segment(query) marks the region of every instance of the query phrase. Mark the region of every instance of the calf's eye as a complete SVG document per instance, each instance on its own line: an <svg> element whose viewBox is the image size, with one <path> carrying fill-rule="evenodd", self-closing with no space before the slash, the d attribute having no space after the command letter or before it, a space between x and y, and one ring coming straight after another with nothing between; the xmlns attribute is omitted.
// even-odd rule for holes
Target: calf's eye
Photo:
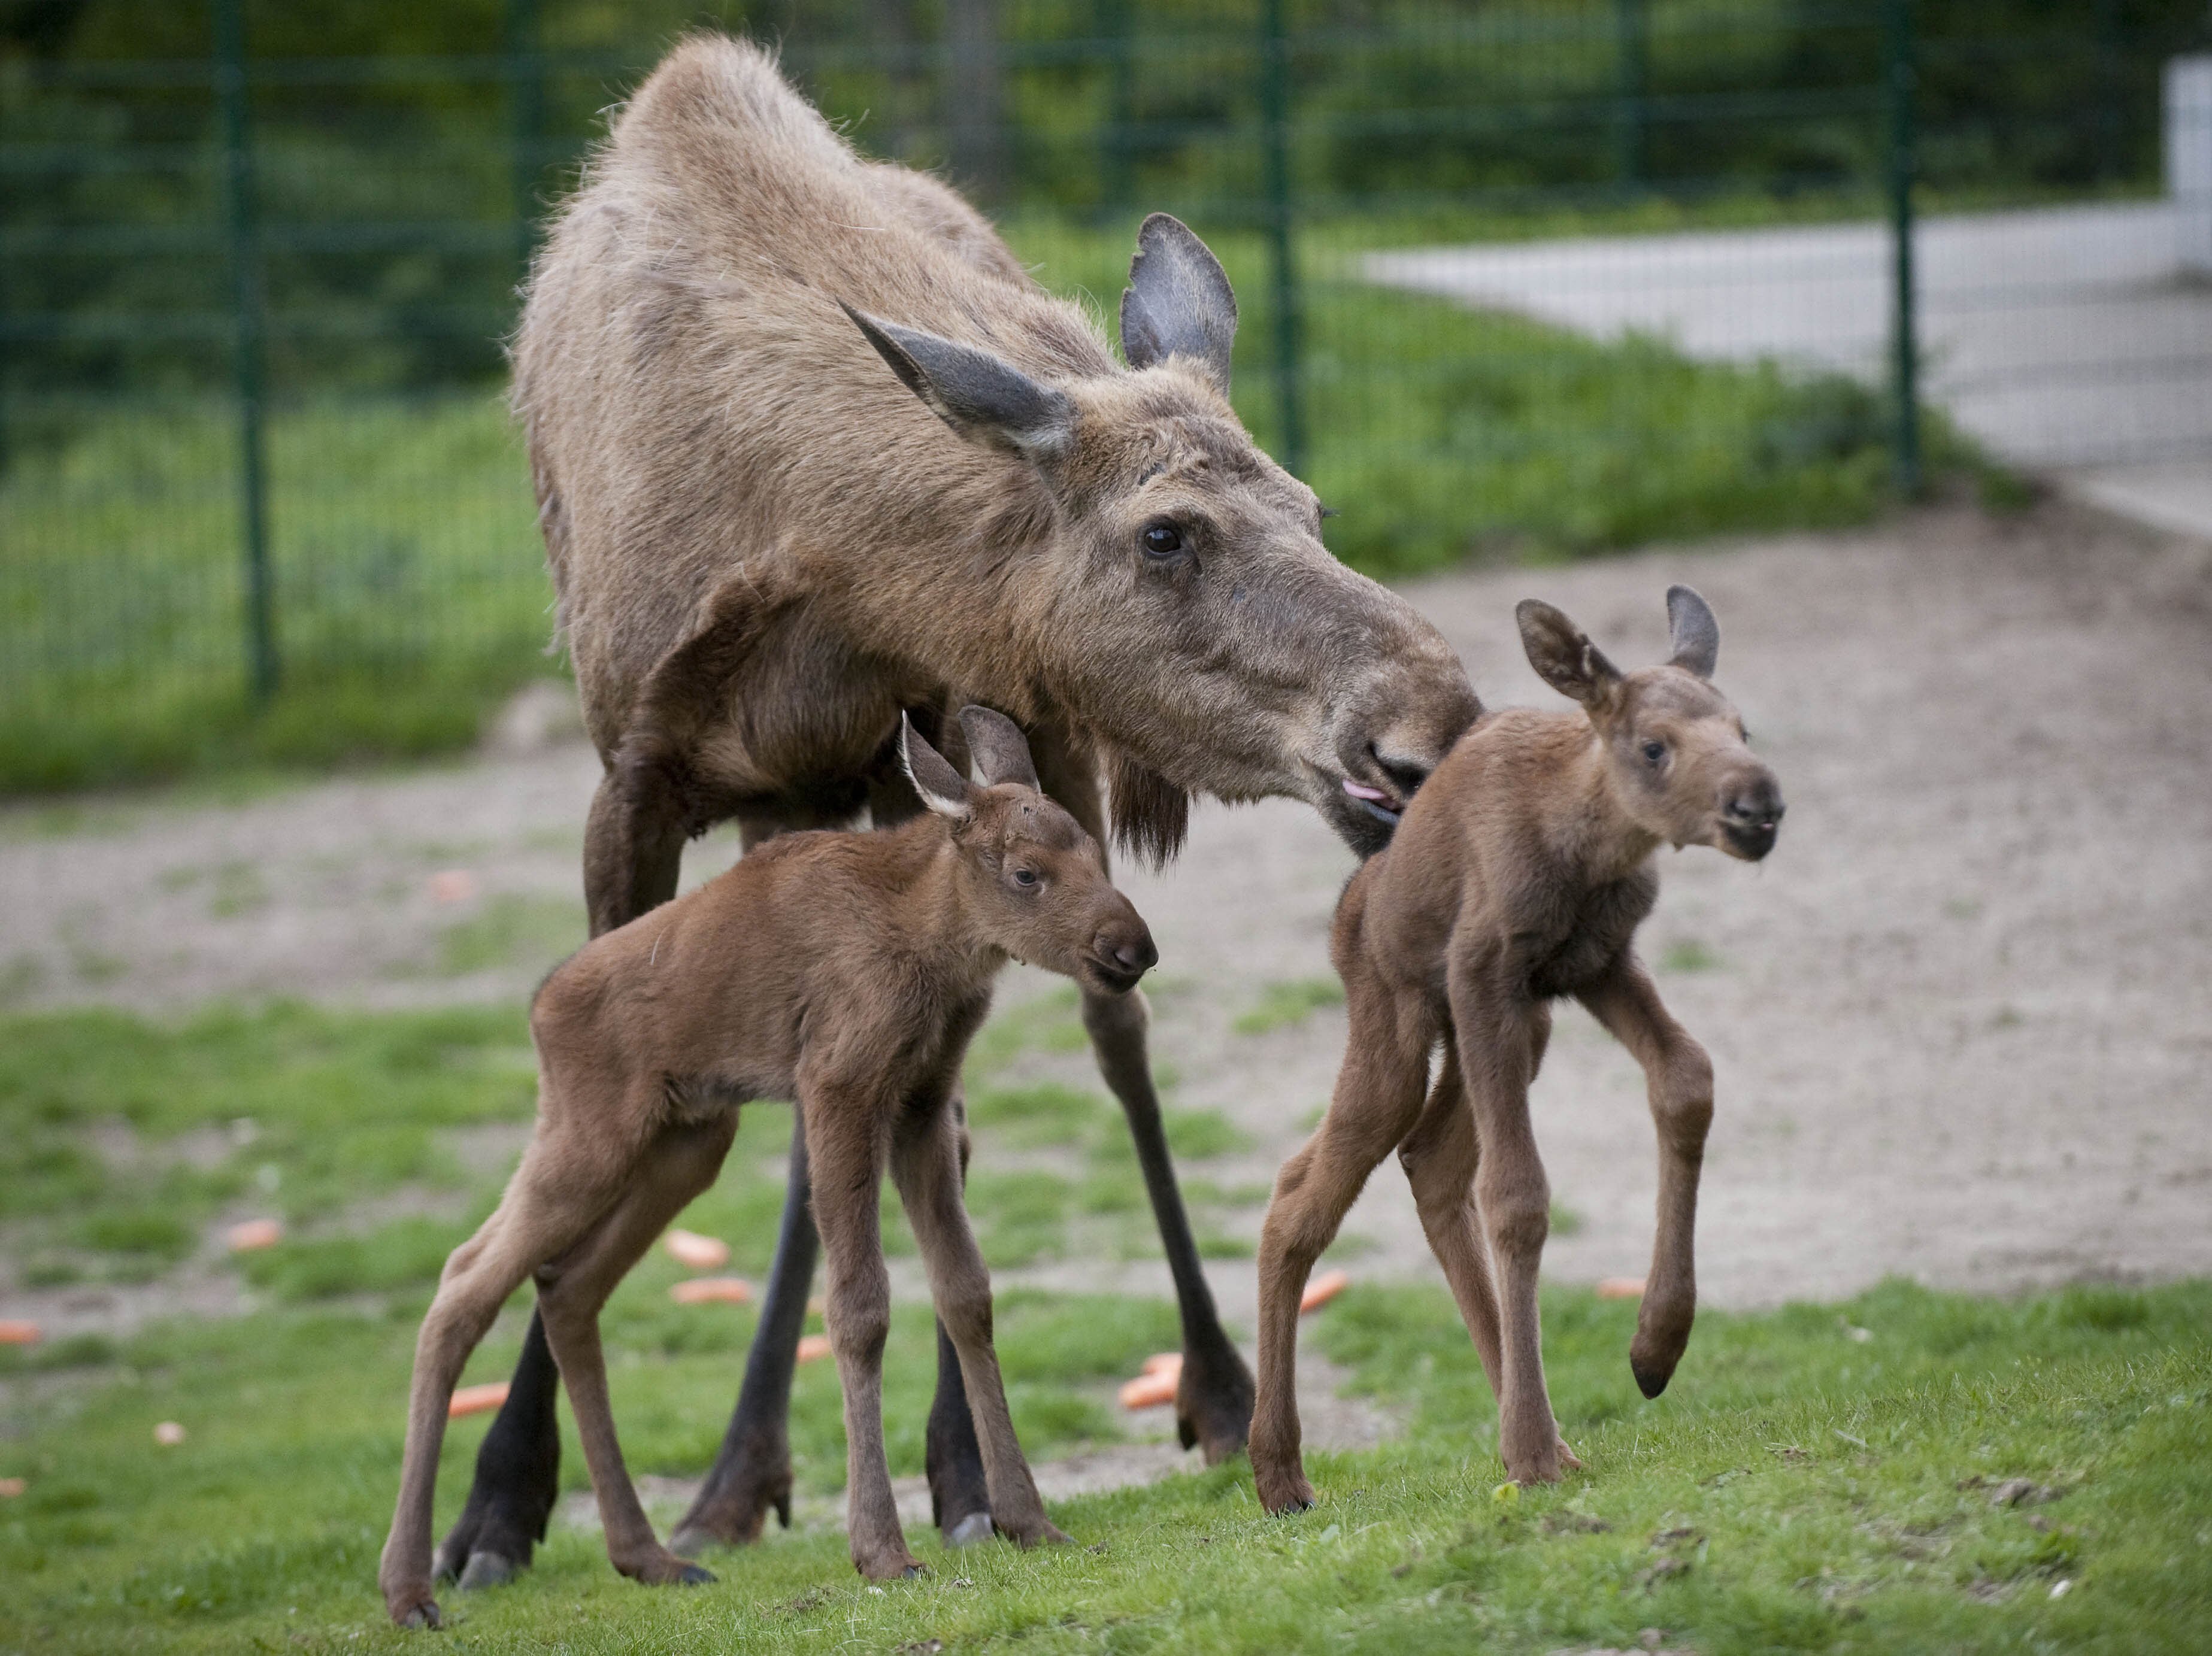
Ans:
<svg viewBox="0 0 2212 1656"><path fill-rule="evenodd" d="M1183 540L1181 531L1173 524L1156 523L1145 529L1139 539L1146 556L1163 560L1176 555L1183 549Z"/></svg>
<svg viewBox="0 0 2212 1656"><path fill-rule="evenodd" d="M1667 752L1666 744L1657 740L1647 740L1642 746L1643 755L1648 763L1656 767L1663 761Z"/></svg>
<svg viewBox="0 0 2212 1656"><path fill-rule="evenodd" d="M1024 889L1034 888L1038 883L1038 877L1035 871L1025 868L1014 870L1012 877L1016 884Z"/></svg>

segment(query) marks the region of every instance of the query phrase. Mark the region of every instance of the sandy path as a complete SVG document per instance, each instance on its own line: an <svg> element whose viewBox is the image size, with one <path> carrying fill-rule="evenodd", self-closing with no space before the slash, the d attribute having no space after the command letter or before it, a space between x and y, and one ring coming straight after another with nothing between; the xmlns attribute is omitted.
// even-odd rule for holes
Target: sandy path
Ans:
<svg viewBox="0 0 2212 1656"><path fill-rule="evenodd" d="M2212 1271L2212 549L2154 540L2055 508L2001 525L1967 513L1929 513L1865 534L1667 551L1571 567L1459 573L1409 589L1462 652L1487 702L1553 701L1520 662L1510 605L1532 593L1563 604L1625 663L1651 659L1663 646L1663 585L1688 579L1713 600L1724 631L1720 676L1783 778L1792 808L1779 852L1756 872L1701 851L1665 859L1666 891L1644 938L1672 1005L1716 1055L1720 1101L1700 1221L1700 1277L1709 1300L1736 1306L1845 1293L1892 1272L1973 1289ZM273 992L382 1004L526 993L534 967L432 976L438 932L503 897L542 921L574 902L576 846L597 765L579 746L534 756L307 786L240 800L144 800L0 812L0 991L21 1005L95 1000L155 1007ZM1262 1037L1230 1029L1267 982L1325 974L1327 919L1350 861L1308 810L1282 804L1199 812L1189 852L1167 877L1127 879L1162 943L1156 1042L1183 1104L1224 1109L1258 1141L1228 1177L1266 1180L1328 1093L1343 1032L1335 1010ZM1654 1154L1638 1072L1577 1010L1565 1008L1537 1095L1538 1128L1557 1195L1583 1222L1552 1243L1546 1267L1562 1280L1639 1271L1649 1241ZM1353 1268L1376 1276L1430 1270L1403 1182L1386 1167L1347 1227L1371 1244ZM1042 1267L1033 1280L1165 1291L1164 1266ZM1229 1260L1210 1271L1232 1316L1249 1314L1250 1265ZM441 904L430 876L450 866L473 871L479 895ZM690 878L727 864L735 845L719 835L690 858Z"/></svg>

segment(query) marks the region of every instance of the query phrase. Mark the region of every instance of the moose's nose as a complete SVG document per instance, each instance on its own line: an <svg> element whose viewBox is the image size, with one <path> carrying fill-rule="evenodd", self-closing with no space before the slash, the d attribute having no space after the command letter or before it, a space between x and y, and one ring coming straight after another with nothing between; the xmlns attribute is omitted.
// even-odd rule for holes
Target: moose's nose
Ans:
<svg viewBox="0 0 2212 1656"><path fill-rule="evenodd" d="M1725 848L1747 859L1759 862L1773 848L1785 809L1779 789L1771 773L1762 773L1745 779L1724 792L1721 812Z"/></svg>
<svg viewBox="0 0 2212 1656"><path fill-rule="evenodd" d="M1094 939L1093 949L1097 957L1136 977L1157 965L1159 955L1148 929L1140 924L1133 931L1109 928L1102 930Z"/></svg>
<svg viewBox="0 0 2212 1656"><path fill-rule="evenodd" d="M1723 809L1732 825L1767 828L1778 826L1786 810L1773 777L1762 774L1730 791Z"/></svg>

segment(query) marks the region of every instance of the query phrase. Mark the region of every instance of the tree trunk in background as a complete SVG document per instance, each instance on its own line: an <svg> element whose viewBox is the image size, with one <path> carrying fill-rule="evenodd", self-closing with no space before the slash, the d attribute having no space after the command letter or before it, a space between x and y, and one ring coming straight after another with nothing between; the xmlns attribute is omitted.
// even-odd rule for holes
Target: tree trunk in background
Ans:
<svg viewBox="0 0 2212 1656"><path fill-rule="evenodd" d="M1001 79L997 37L997 0L947 0L946 37L950 63L945 90L951 167L957 183L973 197L993 205L1002 200L1007 181Z"/></svg>

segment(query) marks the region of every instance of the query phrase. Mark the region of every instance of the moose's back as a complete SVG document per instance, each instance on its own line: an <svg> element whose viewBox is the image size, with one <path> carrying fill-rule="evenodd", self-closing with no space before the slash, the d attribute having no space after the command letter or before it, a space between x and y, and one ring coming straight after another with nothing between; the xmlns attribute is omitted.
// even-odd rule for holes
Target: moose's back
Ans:
<svg viewBox="0 0 2212 1656"><path fill-rule="evenodd" d="M1112 372L1111 355L1080 312L1030 283L988 224L946 187L917 173L864 161L781 76L769 54L745 42L702 35L681 45L637 93L550 231L534 274L515 349L516 408L526 423L549 556L592 733L605 749L618 736L645 674L690 630L702 601L735 565L766 555L813 563L807 586L864 597L884 582L920 581L930 548L969 543L1008 509L1006 470L988 453L956 441L890 373L841 310L840 302L984 347L1048 379Z"/></svg>

